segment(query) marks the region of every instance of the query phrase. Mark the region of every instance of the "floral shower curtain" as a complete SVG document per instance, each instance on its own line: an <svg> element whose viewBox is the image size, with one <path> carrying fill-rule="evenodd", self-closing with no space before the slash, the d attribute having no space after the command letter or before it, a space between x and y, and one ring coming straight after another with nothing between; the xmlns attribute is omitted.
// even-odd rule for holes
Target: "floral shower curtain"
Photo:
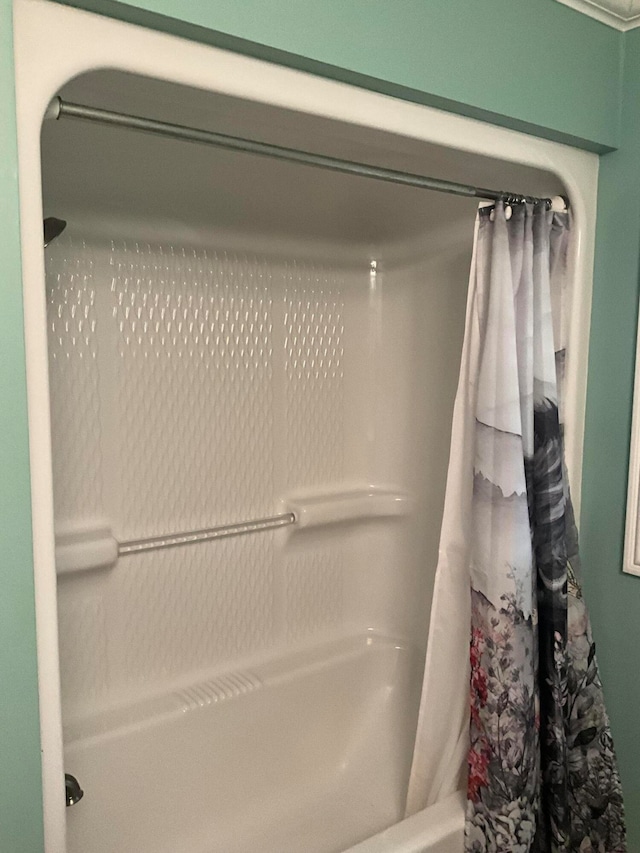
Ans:
<svg viewBox="0 0 640 853"><path fill-rule="evenodd" d="M516 204L512 208L499 201L494 208L480 208L477 220L463 356L453 427L451 456L422 701L408 802L409 814L457 790L466 774L467 803L465 841L466 853L591 853L621 853L626 850L622 795L588 617L579 579L578 543L563 456L561 395L564 363L562 307L567 277L568 215L548 211L545 204Z"/></svg>

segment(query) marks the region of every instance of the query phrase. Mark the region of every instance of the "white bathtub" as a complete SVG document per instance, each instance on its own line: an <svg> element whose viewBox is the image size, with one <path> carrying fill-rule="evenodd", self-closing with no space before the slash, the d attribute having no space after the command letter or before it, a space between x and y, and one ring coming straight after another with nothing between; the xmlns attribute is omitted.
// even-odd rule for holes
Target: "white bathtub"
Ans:
<svg viewBox="0 0 640 853"><path fill-rule="evenodd" d="M436 851L440 853L461 850L462 806L456 797L401 823L413 732L411 691L418 659L412 650L389 639L370 635L330 643L173 691L170 695L88 718L67 731L66 769L77 776L86 796L68 811L68 853L249 853L337 853L346 849L364 853Z"/></svg>
<svg viewBox="0 0 640 853"><path fill-rule="evenodd" d="M464 822L464 792L458 792L446 799L350 848L347 853L459 853L463 850Z"/></svg>

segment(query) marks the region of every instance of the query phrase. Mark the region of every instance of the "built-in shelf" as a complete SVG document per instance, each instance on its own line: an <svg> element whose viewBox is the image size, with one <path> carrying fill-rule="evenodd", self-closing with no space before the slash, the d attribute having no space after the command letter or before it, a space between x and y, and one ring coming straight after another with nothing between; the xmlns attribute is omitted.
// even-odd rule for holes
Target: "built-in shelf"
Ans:
<svg viewBox="0 0 640 853"><path fill-rule="evenodd" d="M292 530L370 519L396 517L406 515L410 509L410 501L406 494L396 491L372 487L367 489L356 489L348 491L338 491L288 499L285 503L287 510L295 515L296 522Z"/></svg>

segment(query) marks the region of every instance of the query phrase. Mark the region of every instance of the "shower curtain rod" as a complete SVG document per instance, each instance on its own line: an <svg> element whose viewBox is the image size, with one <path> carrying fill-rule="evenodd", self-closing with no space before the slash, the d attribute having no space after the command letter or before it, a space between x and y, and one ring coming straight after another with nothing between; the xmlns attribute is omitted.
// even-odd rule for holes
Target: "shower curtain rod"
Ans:
<svg viewBox="0 0 640 853"><path fill-rule="evenodd" d="M549 208L553 201L549 198L540 198L463 184L386 168L341 159L215 132L70 102L56 96L51 102L45 114L46 119L75 118L110 126L122 127L150 133L170 138L211 145L226 149L260 155L344 173L455 195L495 201L502 199L510 203L535 202L546 202Z"/></svg>

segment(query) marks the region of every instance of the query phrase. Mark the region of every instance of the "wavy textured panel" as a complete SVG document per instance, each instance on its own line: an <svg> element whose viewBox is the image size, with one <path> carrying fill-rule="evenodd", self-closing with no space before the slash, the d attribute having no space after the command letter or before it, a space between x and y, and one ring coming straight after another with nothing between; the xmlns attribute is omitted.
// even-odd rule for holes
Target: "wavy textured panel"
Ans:
<svg viewBox="0 0 640 853"><path fill-rule="evenodd" d="M343 473L344 417L344 318L344 304L338 276L334 273L303 265L291 264L286 271L285 312L285 353L287 440L290 485L314 486L339 481Z"/></svg>
<svg viewBox="0 0 640 853"><path fill-rule="evenodd" d="M119 664L112 674L113 686L120 690L134 689L138 686L167 682L186 674L220 666L274 645L273 533L264 533L182 548L142 554L121 559L110 580L108 613L112 624L119 629L109 639L111 657Z"/></svg>
<svg viewBox="0 0 640 853"><path fill-rule="evenodd" d="M272 320L268 270L260 262L243 258L137 245L112 248L114 316L118 332L117 398L120 441L119 469L121 504L118 531L120 538L137 538L263 516L273 502Z"/></svg>
<svg viewBox="0 0 640 853"><path fill-rule="evenodd" d="M52 432L54 497L57 522L73 523L102 513L103 502L101 409L99 387L96 292L94 278L94 260L92 252L82 243L62 237L50 246L46 254L47 268L47 306Z"/></svg>
<svg viewBox="0 0 640 853"><path fill-rule="evenodd" d="M287 637L291 640L303 639L315 634L340 627L343 623L344 611L344 565L343 556L337 548L325 549L310 553L288 558L285 564L284 572L285 584Z"/></svg>
<svg viewBox="0 0 640 853"><path fill-rule="evenodd" d="M293 488L339 481L343 475L345 330L343 280L330 268L168 246L116 243L101 253L81 243L60 240L48 252L48 277L56 523L76 522L111 508L107 521L121 540L246 520L277 511L283 485ZM201 687L182 697L185 703L216 701L222 686L202 679L208 669L233 668L236 660L339 628L344 618L343 557L340 548L312 545L300 554L285 556L274 533L262 533L124 558L97 582L89 574L66 578L59 605L65 717L72 722L90 709L153 695L192 676Z"/></svg>
<svg viewBox="0 0 640 853"><path fill-rule="evenodd" d="M64 717L72 716L75 711L86 711L100 705L108 699L111 683L109 663L108 636L113 627L107 625L104 603L100 594L89 593L80 595L69 585L65 585L64 590L59 591L58 606L60 629L60 663L62 696L71 701L63 703Z"/></svg>

